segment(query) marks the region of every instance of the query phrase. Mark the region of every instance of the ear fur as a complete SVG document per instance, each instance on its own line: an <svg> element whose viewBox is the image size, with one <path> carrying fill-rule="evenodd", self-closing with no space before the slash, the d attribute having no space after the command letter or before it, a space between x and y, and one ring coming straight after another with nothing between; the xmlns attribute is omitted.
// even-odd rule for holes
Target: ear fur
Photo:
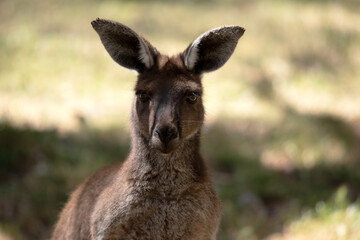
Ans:
<svg viewBox="0 0 360 240"><path fill-rule="evenodd" d="M185 65L188 70L198 73L213 71L219 68L225 64L232 54L236 46L239 39L245 31L245 29L241 27L237 26L226 26L211 30L205 33L196 39L181 55Z"/></svg>
<svg viewBox="0 0 360 240"><path fill-rule="evenodd" d="M139 73L151 68L154 64L157 54L157 50L146 40L140 36L135 32L131 29L124 25L120 23L113 21L98 18L90 23L98 34L105 48L114 61L126 68L135 70Z"/></svg>

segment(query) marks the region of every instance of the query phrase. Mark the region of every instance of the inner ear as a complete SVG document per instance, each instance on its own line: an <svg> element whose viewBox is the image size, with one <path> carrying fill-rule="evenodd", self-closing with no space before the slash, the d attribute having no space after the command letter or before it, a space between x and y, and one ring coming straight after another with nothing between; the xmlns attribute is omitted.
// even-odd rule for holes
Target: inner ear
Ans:
<svg viewBox="0 0 360 240"><path fill-rule="evenodd" d="M184 64L188 70L198 73L208 72L215 70L219 68L225 64L232 54L236 46L239 39L245 31L245 29L241 27L237 26L224 26L226 27L217 28L209 31L205 33L196 39L181 55L183 59Z"/></svg>
<svg viewBox="0 0 360 240"><path fill-rule="evenodd" d="M91 23L93 27L98 34L105 48L114 61L126 68L142 72L147 69L150 69L154 64L157 54L157 50L145 39L139 35L134 31L128 27L120 23L113 21L98 18Z"/></svg>

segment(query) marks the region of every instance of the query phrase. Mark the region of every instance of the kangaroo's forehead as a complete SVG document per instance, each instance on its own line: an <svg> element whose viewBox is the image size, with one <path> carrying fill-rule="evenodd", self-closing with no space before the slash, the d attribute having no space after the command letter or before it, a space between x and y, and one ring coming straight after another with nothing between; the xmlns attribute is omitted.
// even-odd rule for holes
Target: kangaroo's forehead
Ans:
<svg viewBox="0 0 360 240"><path fill-rule="evenodd" d="M161 90L172 90L174 91L179 90L202 91L201 78L200 74L195 74L187 70L184 65L180 55L169 57L161 55L157 60L157 64L152 70L147 72L143 74L138 75L138 80L136 86L136 90L146 90L150 91Z"/></svg>

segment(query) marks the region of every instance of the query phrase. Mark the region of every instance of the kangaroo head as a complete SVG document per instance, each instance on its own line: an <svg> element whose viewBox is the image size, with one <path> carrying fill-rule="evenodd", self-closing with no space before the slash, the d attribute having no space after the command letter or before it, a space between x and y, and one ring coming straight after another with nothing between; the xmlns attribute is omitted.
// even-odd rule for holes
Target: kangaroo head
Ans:
<svg viewBox="0 0 360 240"><path fill-rule="evenodd" d="M223 66L233 53L239 39L243 34L245 30L237 26L230 26L214 29L205 33L199 37L182 53L171 57L160 54L149 42L129 28L117 22L102 19L98 19L92 22L93 27L99 35L105 48L114 61L122 66L137 72L138 76L135 91L136 96L132 115L133 125L150 147L155 148L165 154L169 154L179 146L181 142L187 140L200 133L204 118L204 109L202 101L202 92L201 77L202 73L215 70Z"/></svg>

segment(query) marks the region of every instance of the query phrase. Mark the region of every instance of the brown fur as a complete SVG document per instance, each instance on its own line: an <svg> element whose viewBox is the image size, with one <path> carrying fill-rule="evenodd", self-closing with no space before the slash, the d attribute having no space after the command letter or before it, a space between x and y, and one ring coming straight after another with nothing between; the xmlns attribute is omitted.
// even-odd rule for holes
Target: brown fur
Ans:
<svg viewBox="0 0 360 240"><path fill-rule="evenodd" d="M155 64L146 70L140 60L134 65L137 69L141 69L135 88L135 92L146 93L150 101L142 101L139 93L135 98L132 111L132 150L123 164L118 163L101 169L79 186L72 194L61 214L52 236L52 240L94 239L99 240L109 239L134 240L214 240L220 223L221 209L219 200L212 187L209 175L205 164L200 154L200 133L204 118L204 110L201 97L202 91L201 78L200 74L185 68L182 55L168 57L160 54L149 45L157 55L153 60ZM132 35L131 31L122 25L117 34L125 29L126 34L133 38L139 35ZM195 91L198 95L197 100L189 103L189 99ZM127 66L132 64L122 58L120 65L125 61ZM130 52L132 62L136 53ZM111 56L116 55L107 48ZM103 25L105 20L100 20ZM110 22L111 26L116 23ZM106 40L112 42L110 38Z"/></svg>

